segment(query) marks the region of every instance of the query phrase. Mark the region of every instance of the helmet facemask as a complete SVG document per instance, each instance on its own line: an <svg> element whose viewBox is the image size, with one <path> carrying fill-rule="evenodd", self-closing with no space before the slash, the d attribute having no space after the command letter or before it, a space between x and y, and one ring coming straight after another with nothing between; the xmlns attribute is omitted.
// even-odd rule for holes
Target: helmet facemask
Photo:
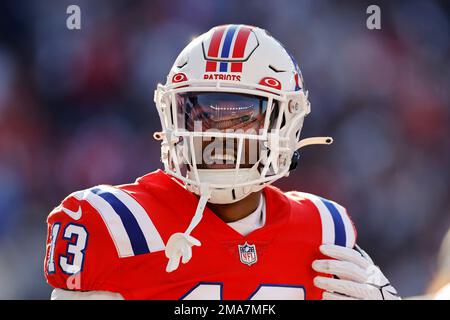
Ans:
<svg viewBox="0 0 450 320"><path fill-rule="evenodd" d="M211 194L208 202L217 203L231 203L241 200L249 194L260 190L266 185L288 174L292 156L298 143L304 117L309 111L309 104L302 92L276 94L265 88L228 88L224 86L186 86L185 82L182 87L169 88L160 85L156 93L164 133L162 151L162 158L166 172L184 181L189 191L200 194L200 184L208 184Z"/></svg>

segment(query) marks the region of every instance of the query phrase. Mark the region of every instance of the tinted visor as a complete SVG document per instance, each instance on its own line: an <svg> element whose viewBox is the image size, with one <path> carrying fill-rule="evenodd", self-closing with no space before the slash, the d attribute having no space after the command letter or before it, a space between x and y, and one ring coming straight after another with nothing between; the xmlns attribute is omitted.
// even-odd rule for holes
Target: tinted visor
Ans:
<svg viewBox="0 0 450 320"><path fill-rule="evenodd" d="M176 95L176 104L178 128L190 131L206 131L211 129L230 132L237 130L258 130L264 126L264 120L267 107L268 98L252 95L232 93L212 92L188 92Z"/></svg>

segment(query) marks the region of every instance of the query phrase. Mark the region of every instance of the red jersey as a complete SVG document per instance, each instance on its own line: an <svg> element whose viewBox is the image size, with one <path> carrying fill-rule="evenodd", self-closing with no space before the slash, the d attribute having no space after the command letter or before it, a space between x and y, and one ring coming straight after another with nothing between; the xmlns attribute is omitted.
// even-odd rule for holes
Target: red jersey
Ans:
<svg viewBox="0 0 450 320"><path fill-rule="evenodd" d="M109 291L119 293L126 299L321 299L323 291L313 285L313 278L318 275L311 267L313 261L323 257L319 250L321 244L335 244L353 248L357 234L344 208L334 202L307 193L295 192L284 193L273 186L263 188L266 206L266 221L264 226L244 236L235 231L206 207L202 221L191 234L202 242L201 246L193 248L193 258L170 274L165 271L168 260L165 255L165 245L172 234L185 231L194 214L199 198L185 189L179 181L161 171L157 170L138 179L132 184L113 186L101 185L71 194L49 214L45 272L47 283L56 288L86 291Z"/></svg>

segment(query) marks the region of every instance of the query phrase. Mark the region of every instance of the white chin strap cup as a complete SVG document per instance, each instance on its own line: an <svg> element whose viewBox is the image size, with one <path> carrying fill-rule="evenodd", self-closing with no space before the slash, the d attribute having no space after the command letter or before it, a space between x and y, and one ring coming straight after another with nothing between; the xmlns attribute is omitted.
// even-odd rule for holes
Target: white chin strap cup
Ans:
<svg viewBox="0 0 450 320"><path fill-rule="evenodd" d="M208 184L200 184L200 197L195 214L190 223L190 224L184 233L175 233L170 236L165 248L165 255L169 260L166 268L166 272L171 272L177 269L181 260L185 265L192 258L192 247L201 245L200 241L190 235L194 228L198 225L202 218L205 207L211 195L211 191Z"/></svg>

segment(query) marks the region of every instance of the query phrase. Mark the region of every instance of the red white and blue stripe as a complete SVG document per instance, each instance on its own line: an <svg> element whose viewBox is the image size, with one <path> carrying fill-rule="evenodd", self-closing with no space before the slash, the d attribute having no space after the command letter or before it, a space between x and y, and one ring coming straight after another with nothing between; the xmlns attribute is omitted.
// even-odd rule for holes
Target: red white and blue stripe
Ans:
<svg viewBox="0 0 450 320"><path fill-rule="evenodd" d="M242 25L227 25L218 27L214 31L208 49L207 58L212 60L206 61L206 72L242 72L242 62L228 61L231 60L236 60L243 59L246 47L251 31L250 27Z"/></svg>
<svg viewBox="0 0 450 320"><path fill-rule="evenodd" d="M102 185L73 194L78 200L85 200L91 204L101 216L109 232L117 250L119 257L126 257L164 250L165 246L163 241L159 233L144 208L129 194L123 190L111 186Z"/></svg>
<svg viewBox="0 0 450 320"><path fill-rule="evenodd" d="M353 248L356 240L356 232L352 223L347 213L345 208L335 202L322 198L312 194L302 192L299 194L313 203L318 210L322 224L322 244L333 244Z"/></svg>

